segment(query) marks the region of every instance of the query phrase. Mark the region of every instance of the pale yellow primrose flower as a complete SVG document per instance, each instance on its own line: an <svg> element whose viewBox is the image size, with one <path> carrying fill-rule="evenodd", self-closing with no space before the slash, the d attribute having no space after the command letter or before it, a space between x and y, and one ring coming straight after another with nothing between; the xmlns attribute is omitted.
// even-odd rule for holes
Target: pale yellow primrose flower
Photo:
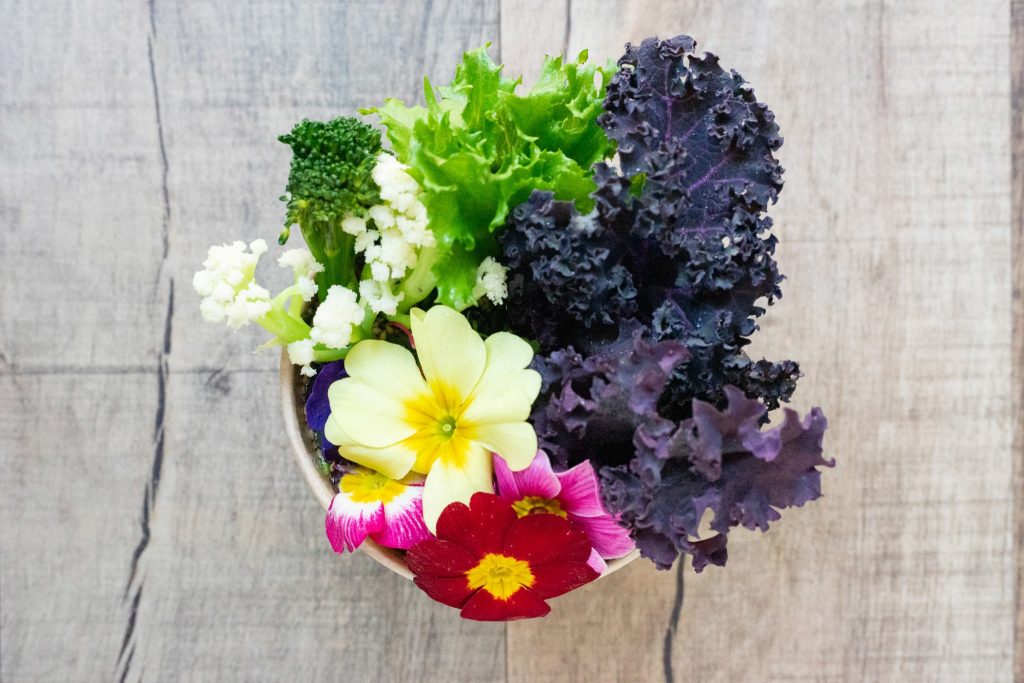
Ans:
<svg viewBox="0 0 1024 683"><path fill-rule="evenodd" d="M513 334L501 332L482 340L463 315L446 306L433 306L427 313L414 308L410 318L419 364L405 347L383 341L365 340L354 345L344 361L348 377L334 382L329 389L331 413L324 430L328 441L339 446L341 456L397 480L412 471L427 475L423 492L423 516L432 533L443 509L452 502L468 503L474 492L492 492L492 451L500 455L514 472L528 467L537 451L537 437L527 418L540 389L540 374L527 368L534 353L527 342Z"/></svg>

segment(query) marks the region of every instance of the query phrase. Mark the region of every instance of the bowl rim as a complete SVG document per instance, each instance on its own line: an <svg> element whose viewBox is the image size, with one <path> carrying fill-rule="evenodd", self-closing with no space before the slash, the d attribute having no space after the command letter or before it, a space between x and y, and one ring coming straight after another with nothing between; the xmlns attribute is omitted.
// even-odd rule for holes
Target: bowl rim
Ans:
<svg viewBox="0 0 1024 683"><path fill-rule="evenodd" d="M321 472L315 446L310 431L304 424L304 406L298 395L299 384L295 381L299 371L290 361L286 349L282 349L279 370L281 397L284 424L294 458L308 486L325 511L329 508L336 491L329 478ZM410 580L414 577L399 551L383 547L368 538L359 546L361 550L378 562L397 574ZM603 578L629 564L639 556L639 551L635 549L623 557L607 560L607 569L599 578Z"/></svg>

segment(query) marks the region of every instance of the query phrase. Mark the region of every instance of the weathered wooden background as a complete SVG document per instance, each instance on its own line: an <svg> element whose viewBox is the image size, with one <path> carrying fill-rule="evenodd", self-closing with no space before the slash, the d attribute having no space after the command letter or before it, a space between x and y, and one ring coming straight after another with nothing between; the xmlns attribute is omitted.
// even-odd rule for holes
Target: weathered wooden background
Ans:
<svg viewBox="0 0 1024 683"><path fill-rule="evenodd" d="M152 0L0 0L0 602L0 679L7 681L176 680L519 681L1009 680L1013 678L1021 527L1014 518L1015 467L1014 427L1021 427L1021 309L1024 104L1024 2L1017 0L785 0L642 2L535 0L345 2ZM658 573L645 561L558 601L550 619L507 625L466 623L363 556L336 558L322 536L322 513L292 463L279 414L274 354L252 355L258 336L202 324L189 280L212 242L277 235L289 151L274 138L302 117L330 117L393 95L417 99L424 72L445 80L462 51L487 41L511 71L536 74L542 53L589 49L596 58L616 57L625 41L688 32L751 80L783 125L787 186L776 212L786 297L765 317L756 352L799 359L806 372L794 405L822 404L832 423L826 446L839 465L825 476L825 499L786 516L766 535L736 531L727 569Z"/></svg>

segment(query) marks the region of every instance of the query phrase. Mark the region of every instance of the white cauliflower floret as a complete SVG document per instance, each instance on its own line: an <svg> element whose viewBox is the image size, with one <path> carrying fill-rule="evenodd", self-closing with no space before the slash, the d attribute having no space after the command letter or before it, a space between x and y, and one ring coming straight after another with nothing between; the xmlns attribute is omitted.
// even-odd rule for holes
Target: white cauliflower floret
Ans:
<svg viewBox="0 0 1024 683"><path fill-rule="evenodd" d="M367 224L365 218L350 215L344 218L341 222L341 228L346 233L358 237L364 234L367 229Z"/></svg>
<svg viewBox="0 0 1024 683"><path fill-rule="evenodd" d="M487 257L480 264L477 271L477 281L472 294L478 299L485 295L493 304L499 304L504 301L508 293L506 280L507 274L507 269L491 257Z"/></svg>
<svg viewBox="0 0 1024 683"><path fill-rule="evenodd" d="M310 333L310 339L329 348L342 349L350 344L353 328L363 322L365 310L358 305L356 294L348 288L338 285L333 285L328 289L327 296L317 309L313 319L313 327Z"/></svg>
<svg viewBox="0 0 1024 683"><path fill-rule="evenodd" d="M226 319L231 327L238 328L266 314L270 308L268 292L253 281L255 269L261 255L268 250L265 240L257 239L250 243L247 253L245 244L240 241L210 247L203 263L204 269L193 276L193 287L203 299L200 305L200 312L207 321L221 322Z"/></svg>
<svg viewBox="0 0 1024 683"><path fill-rule="evenodd" d="M379 282L386 282L391 279L391 273L389 267L381 261L374 261L370 263L371 275L372 280Z"/></svg>
<svg viewBox="0 0 1024 683"><path fill-rule="evenodd" d="M278 259L278 264L282 267L289 267L293 269L296 278L311 278L317 273L323 272L324 266L316 261L311 253L305 249L289 249L282 254Z"/></svg>
<svg viewBox="0 0 1024 683"><path fill-rule="evenodd" d="M384 205L375 205L369 209L368 213L370 217L374 222L378 229L382 230L393 226L395 222L395 214L390 208Z"/></svg>
<svg viewBox="0 0 1024 683"><path fill-rule="evenodd" d="M254 282L250 282L247 288L238 293L226 310L227 324L235 330L261 318L271 310L270 292Z"/></svg>
<svg viewBox="0 0 1024 683"><path fill-rule="evenodd" d="M354 244L354 251L357 253L363 253L375 245L379 234L376 230L368 229L362 234L356 237Z"/></svg>
<svg viewBox="0 0 1024 683"><path fill-rule="evenodd" d="M316 374L310 365L314 360L314 342L310 339L304 339L288 344L286 348L289 356L289 359L292 364L301 366L300 373L305 376L312 377Z"/></svg>
<svg viewBox="0 0 1024 683"><path fill-rule="evenodd" d="M388 315L396 315L399 302L405 297L400 293L396 295L391 291L391 282L379 282L372 280L363 280L359 286L360 296L373 312Z"/></svg>
<svg viewBox="0 0 1024 683"><path fill-rule="evenodd" d="M318 288L315 282L308 277L298 277L295 284L295 288L302 300L306 302L310 301L316 293Z"/></svg>
<svg viewBox="0 0 1024 683"><path fill-rule="evenodd" d="M381 231L380 252L379 259L390 267L392 273L392 277L399 278L403 276L405 271L414 267L417 259L414 247L406 241L400 231L395 229Z"/></svg>

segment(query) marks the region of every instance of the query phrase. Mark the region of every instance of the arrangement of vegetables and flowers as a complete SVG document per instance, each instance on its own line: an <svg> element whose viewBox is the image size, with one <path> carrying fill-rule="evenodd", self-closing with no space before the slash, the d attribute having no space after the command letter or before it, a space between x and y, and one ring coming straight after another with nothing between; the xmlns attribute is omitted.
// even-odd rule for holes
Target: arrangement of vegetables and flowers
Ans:
<svg viewBox="0 0 1024 683"><path fill-rule="evenodd" d="M773 115L736 71L724 71L713 54L698 54L690 37L630 44L616 65L547 58L538 82L528 90L502 74L483 48L466 53L449 86L425 85L425 106L408 106L393 98L360 113L378 118L387 134L356 118L301 122L280 138L293 152L282 246L297 224L308 248L283 251L277 262L293 272L292 284L274 296L255 280L256 261L269 249L263 240L214 246L194 280L204 318L236 328L256 322L272 336L264 346L283 346L305 382L305 418L336 492L326 516L327 538L339 554L369 542L399 551L421 590L470 619L499 620L544 616L550 599L599 578L610 560L638 552L664 570L686 553L696 571L727 562L727 533L735 526L766 530L784 509L819 498L825 418L816 407L803 420L789 408L769 427L769 414L792 397L800 372L794 361L753 360L743 351L767 306L782 294L768 209L781 191L783 170L773 154L782 143Z"/></svg>

